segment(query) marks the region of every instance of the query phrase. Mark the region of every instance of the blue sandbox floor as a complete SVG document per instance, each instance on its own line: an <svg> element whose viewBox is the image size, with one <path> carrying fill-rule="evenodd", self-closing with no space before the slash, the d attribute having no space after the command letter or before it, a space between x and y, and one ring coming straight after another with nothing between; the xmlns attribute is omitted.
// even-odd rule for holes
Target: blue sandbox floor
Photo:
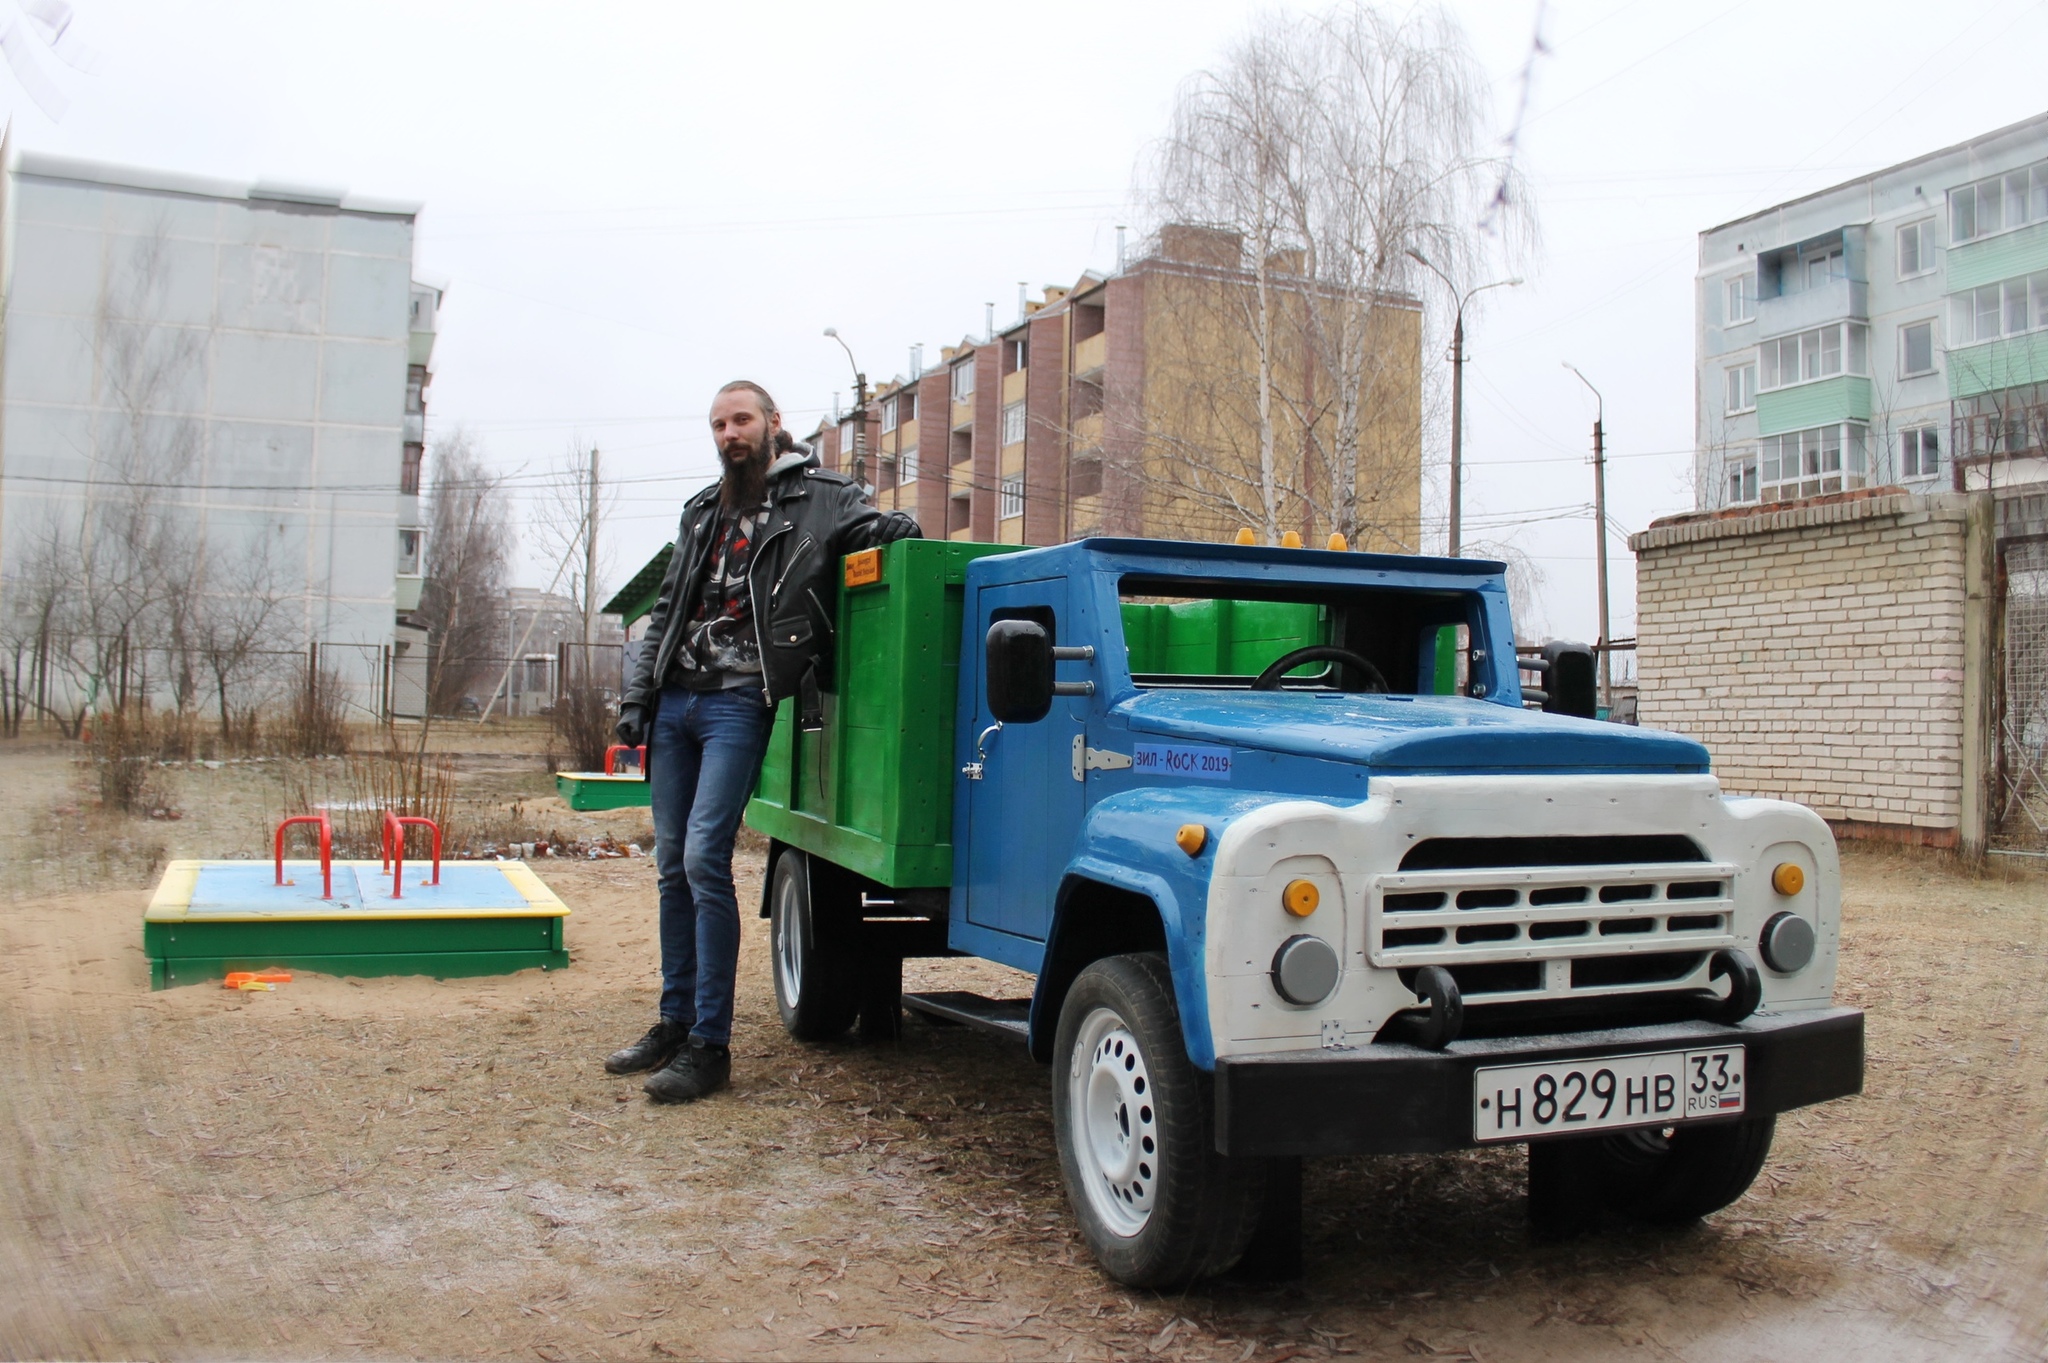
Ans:
<svg viewBox="0 0 2048 1363"><path fill-rule="evenodd" d="M353 908L430 913L438 911L529 908L528 898L512 885L497 862L442 863L439 886L427 883L433 873L431 863L406 863L401 898L391 898L391 875L375 867L336 862L332 869L332 898L321 898L322 874L318 861L286 861L284 869L287 886L276 886L273 862L208 863L199 870L188 912L194 915L208 913L303 915Z"/></svg>

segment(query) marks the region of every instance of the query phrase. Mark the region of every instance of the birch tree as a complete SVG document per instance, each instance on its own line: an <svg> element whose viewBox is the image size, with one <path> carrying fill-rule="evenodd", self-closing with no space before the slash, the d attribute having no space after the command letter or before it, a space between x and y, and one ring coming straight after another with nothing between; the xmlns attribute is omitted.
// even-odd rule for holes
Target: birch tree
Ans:
<svg viewBox="0 0 2048 1363"><path fill-rule="evenodd" d="M1461 28L1441 11L1419 10L1397 19L1354 1L1319 16L1279 13L1260 18L1218 65L1182 86L1168 132L1154 153L1144 195L1157 223L1194 223L1240 239L1239 287L1213 292L1249 353L1250 400L1239 404L1248 439L1174 451L1181 466L1167 475L1273 541L1296 516L1310 533L1334 529L1352 540L1413 520L1413 508L1383 504L1361 451L1398 473L1405 451L1375 448L1394 440L1411 452L1419 441L1417 350L1410 323L1423 276L1413 251L1459 282L1519 256L1533 245L1534 225L1512 165L1484 145L1486 89ZM1220 319L1189 318L1190 326L1214 328ZM1479 226L1496 198L1505 204Z"/></svg>

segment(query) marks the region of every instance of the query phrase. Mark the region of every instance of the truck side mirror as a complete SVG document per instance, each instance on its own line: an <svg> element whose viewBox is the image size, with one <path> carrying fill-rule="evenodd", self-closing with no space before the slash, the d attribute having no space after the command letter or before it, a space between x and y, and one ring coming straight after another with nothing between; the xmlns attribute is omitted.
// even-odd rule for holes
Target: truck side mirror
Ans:
<svg viewBox="0 0 2048 1363"><path fill-rule="evenodd" d="M1546 685L1547 697L1543 705L1544 711L1591 719L1597 717L1597 696L1596 673L1593 650L1582 644L1554 641L1543 645L1542 655L1550 664Z"/></svg>
<svg viewBox="0 0 2048 1363"><path fill-rule="evenodd" d="M1044 627L1030 620L1011 619L992 623L986 637L985 677L988 708L993 718L1004 723L1032 723L1048 714L1054 691L1053 649Z"/></svg>

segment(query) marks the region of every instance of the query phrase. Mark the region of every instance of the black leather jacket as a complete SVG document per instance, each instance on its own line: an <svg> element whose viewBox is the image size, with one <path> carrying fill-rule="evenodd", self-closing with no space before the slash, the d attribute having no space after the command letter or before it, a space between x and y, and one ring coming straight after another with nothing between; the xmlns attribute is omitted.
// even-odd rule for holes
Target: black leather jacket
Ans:
<svg viewBox="0 0 2048 1363"><path fill-rule="evenodd" d="M841 558L848 553L922 535L918 523L905 512L884 513L864 503L851 478L821 469L815 454L801 444L772 464L767 482L771 513L748 568L748 592L762 663L765 698L770 706L795 693L813 667L818 680L830 678ZM718 535L720 484L715 483L692 498L683 511L673 553L620 708L636 706L651 720L661 680L667 675L686 630L672 627L675 610L687 616L701 592Z"/></svg>

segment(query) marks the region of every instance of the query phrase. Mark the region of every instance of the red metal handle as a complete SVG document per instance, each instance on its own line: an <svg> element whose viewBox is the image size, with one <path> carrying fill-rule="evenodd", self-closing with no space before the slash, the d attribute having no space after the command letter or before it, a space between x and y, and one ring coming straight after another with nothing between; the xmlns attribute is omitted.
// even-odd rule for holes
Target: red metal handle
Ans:
<svg viewBox="0 0 2048 1363"><path fill-rule="evenodd" d="M604 775L616 775L616 754L629 751L637 754L639 773L644 780L646 773L646 756L647 750L645 745L633 746L617 744L608 747L605 754Z"/></svg>
<svg viewBox="0 0 2048 1363"><path fill-rule="evenodd" d="M393 883L392 898L402 898L402 876L405 830L409 826L423 826L431 830L432 862L433 869L429 884L438 886L442 847L442 835L438 824L430 818L414 816L401 816L386 810L381 828L385 867L392 871Z"/></svg>
<svg viewBox="0 0 2048 1363"><path fill-rule="evenodd" d="M326 810L316 814L291 816L280 821L275 834L275 857L276 885L285 885L283 870L284 849L286 829L293 824L311 824L319 828L321 866L323 881L323 898L332 898L332 826Z"/></svg>

